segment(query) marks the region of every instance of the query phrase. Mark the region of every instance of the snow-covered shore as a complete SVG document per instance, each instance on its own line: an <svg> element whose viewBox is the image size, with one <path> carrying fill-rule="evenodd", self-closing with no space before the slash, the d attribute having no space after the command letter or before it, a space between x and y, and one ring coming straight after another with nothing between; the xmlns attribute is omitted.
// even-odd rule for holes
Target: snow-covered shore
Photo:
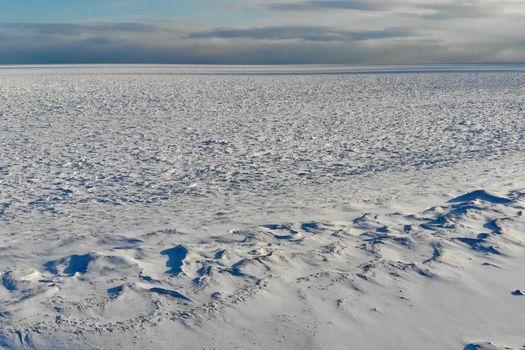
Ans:
<svg viewBox="0 0 525 350"><path fill-rule="evenodd" d="M215 67L118 67L0 68L0 315L0 346L7 348L81 348L328 349L521 349L525 344L525 276L522 272L525 261L525 73L513 66L424 68L281 67L277 68Z"/></svg>

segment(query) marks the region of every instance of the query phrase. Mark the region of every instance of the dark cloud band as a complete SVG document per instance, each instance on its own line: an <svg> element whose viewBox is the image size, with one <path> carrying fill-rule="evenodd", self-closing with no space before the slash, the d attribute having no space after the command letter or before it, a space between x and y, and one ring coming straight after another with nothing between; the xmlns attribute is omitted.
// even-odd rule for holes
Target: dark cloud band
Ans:
<svg viewBox="0 0 525 350"><path fill-rule="evenodd" d="M189 33L187 37L192 39L213 38L218 38L233 39L240 38L258 40L275 40L298 39L309 41L341 41L345 42L400 37L409 37L412 33L407 29L389 29L377 31L346 31L333 28L316 26L278 26L276 27L267 27L244 29L218 29L210 31Z"/></svg>

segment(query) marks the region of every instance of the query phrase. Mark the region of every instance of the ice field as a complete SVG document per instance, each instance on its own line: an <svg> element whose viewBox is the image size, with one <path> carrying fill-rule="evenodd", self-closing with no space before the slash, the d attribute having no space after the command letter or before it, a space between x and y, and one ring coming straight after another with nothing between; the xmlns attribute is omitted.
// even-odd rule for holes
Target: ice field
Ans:
<svg viewBox="0 0 525 350"><path fill-rule="evenodd" d="M262 67L224 66L0 66L0 348L13 349L285 349L525 349L525 65L442 65L438 66L284 66Z"/></svg>

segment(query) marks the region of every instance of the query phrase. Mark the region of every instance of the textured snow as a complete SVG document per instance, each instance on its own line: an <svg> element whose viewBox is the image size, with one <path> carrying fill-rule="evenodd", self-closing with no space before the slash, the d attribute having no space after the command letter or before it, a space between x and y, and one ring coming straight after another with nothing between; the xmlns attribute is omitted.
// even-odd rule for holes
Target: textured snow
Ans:
<svg viewBox="0 0 525 350"><path fill-rule="evenodd" d="M10 348L172 348L175 343L181 348L356 349L519 349L525 345L523 318L525 310L524 240L525 224L525 76L523 66L333 67L258 67L114 66L0 67L0 346Z"/></svg>

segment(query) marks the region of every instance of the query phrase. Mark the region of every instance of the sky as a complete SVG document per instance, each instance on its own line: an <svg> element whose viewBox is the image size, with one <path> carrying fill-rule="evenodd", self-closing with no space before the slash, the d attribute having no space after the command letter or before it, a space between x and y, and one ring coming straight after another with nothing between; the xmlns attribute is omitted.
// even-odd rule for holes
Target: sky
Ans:
<svg viewBox="0 0 525 350"><path fill-rule="evenodd" d="M397 64L525 62L525 0L0 0L0 64L133 63L212 64Z"/></svg>

